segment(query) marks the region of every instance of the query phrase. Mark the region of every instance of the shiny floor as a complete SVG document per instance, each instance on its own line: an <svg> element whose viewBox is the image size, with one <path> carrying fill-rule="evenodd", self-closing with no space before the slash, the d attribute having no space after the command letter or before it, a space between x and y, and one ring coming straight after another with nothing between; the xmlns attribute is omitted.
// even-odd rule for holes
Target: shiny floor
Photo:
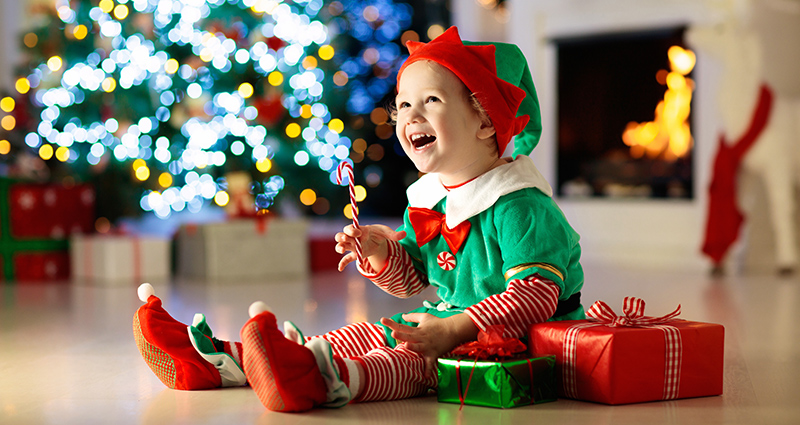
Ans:
<svg viewBox="0 0 800 425"><path fill-rule="evenodd" d="M782 277L766 274L713 278L699 273L658 270L623 270L587 264L584 301L604 300L618 310L623 296L639 296L647 301L646 315L665 314L681 303L685 319L723 323L726 329L724 396L620 406L611 406L568 400L507 410L437 403L435 396L407 400L353 405L334 410L321 409L301 414L283 414L266 411L250 388L188 392L165 389L139 357L131 331L131 317L140 304L135 283L108 285L79 282L52 284L0 284L0 424L209 424L214 423L237 424L323 423L476 424L556 423L561 424L800 424L800 276ZM308 334L320 333L352 321L371 320L419 306L420 299L398 300L381 292L349 269L343 273L319 273L304 281L227 284L191 282L153 282L167 309L179 320L190 322L194 312L205 312L217 337L237 339L252 300L265 300L281 319L291 319Z"/></svg>

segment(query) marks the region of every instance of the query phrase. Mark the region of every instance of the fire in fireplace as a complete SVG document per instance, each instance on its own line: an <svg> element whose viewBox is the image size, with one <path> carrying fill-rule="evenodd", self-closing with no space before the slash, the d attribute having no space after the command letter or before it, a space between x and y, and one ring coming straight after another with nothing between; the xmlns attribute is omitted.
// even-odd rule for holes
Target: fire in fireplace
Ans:
<svg viewBox="0 0 800 425"><path fill-rule="evenodd" d="M691 101L694 84L690 76L694 63L694 54L683 47L683 27L643 32L601 35L556 40L558 63L558 108L558 172L557 189L560 196L570 197L692 198L692 168Z"/></svg>

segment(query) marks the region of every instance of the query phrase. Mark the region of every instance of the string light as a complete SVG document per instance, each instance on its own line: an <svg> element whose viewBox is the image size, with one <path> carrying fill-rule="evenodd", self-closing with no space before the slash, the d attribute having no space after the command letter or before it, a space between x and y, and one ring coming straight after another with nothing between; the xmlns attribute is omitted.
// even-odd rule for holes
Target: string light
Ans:
<svg viewBox="0 0 800 425"><path fill-rule="evenodd" d="M349 58L347 52L334 49L328 27L318 19L324 0L303 0L292 3L275 0L158 0L101 0L95 4L56 0L56 10L67 38L84 41L87 37L103 46L76 59L71 49L68 54L46 56L44 63L15 81L16 92L29 95L40 111L33 115L42 119L24 138L27 146L37 150L41 159L71 162L81 159L93 166L104 160L133 161L132 178L146 182L154 172L162 192L148 191L142 196L139 206L163 219L180 210L198 211L202 204L226 193L212 176L231 156L250 156L257 169L264 174L273 169L272 156L276 140L259 121L265 118L255 99L262 95L255 83L265 81L282 92L281 106L288 112L290 122L282 121L287 138L299 140L298 149L291 157L298 166L313 164L328 172L349 156L351 145L342 119L334 118L322 100L331 80L336 89L356 80L346 104L349 115L367 114L391 89L392 73L372 70L397 70L403 60L399 46L392 43L410 23L411 6L378 0L366 5L361 2L332 2L326 9L332 16L352 22L347 31L364 46ZM145 87L155 105L151 111L136 111L137 118L130 123L125 113L98 121L82 121L68 108L85 108L93 92L101 93L111 106L135 87ZM210 11L226 3L236 3L255 12L256 22L245 40L242 32L205 28ZM223 92L214 79L241 64L259 76ZM316 213L326 214L331 204L312 190L313 198L309 203ZM41 40L31 31L22 38L26 47L35 48ZM319 67L337 56L336 72L329 76ZM8 115L0 123L7 130L17 127L15 117ZM0 102L3 112L14 110L13 98L7 97ZM190 51L193 57L171 57L170 51ZM150 29L142 25L144 13L153 20ZM9 141L1 141L0 152L11 149ZM167 123L178 131L165 132Z"/></svg>

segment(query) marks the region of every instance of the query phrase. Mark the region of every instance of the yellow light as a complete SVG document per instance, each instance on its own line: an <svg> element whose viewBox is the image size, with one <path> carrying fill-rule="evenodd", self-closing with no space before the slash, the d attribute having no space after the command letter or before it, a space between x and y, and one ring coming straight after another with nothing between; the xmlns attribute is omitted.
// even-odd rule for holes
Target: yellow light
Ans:
<svg viewBox="0 0 800 425"><path fill-rule="evenodd" d="M436 39L439 35L443 34L444 30L443 26L436 24L434 24L429 27L427 31L427 35L430 40Z"/></svg>
<svg viewBox="0 0 800 425"><path fill-rule="evenodd" d="M329 122L328 126L329 130L330 130L338 134L340 134L344 129L344 124L340 119L336 118L334 118Z"/></svg>
<svg viewBox="0 0 800 425"><path fill-rule="evenodd" d="M100 0L98 6L102 11L106 13L110 13L113 9L114 8L114 4L113 0Z"/></svg>
<svg viewBox="0 0 800 425"><path fill-rule="evenodd" d="M58 56L53 56L47 61L47 65L49 69L53 72L57 71L62 67L63 63L62 59Z"/></svg>
<svg viewBox="0 0 800 425"><path fill-rule="evenodd" d="M668 56L670 61L671 69L674 71L684 75L688 74L694 67L696 63L696 55L691 50L687 50L677 46L671 46L668 51Z"/></svg>
<svg viewBox="0 0 800 425"><path fill-rule="evenodd" d="M69 159L70 152L69 148L62 146L58 148L57 148L55 152L55 156L58 161L65 162Z"/></svg>
<svg viewBox="0 0 800 425"><path fill-rule="evenodd" d="M205 62L210 62L212 61L214 57L214 53L212 49L207 48L203 48L200 53L200 59L204 61Z"/></svg>
<svg viewBox="0 0 800 425"><path fill-rule="evenodd" d="M73 28L73 35L74 35L76 39L81 40L85 38L88 34L88 30L86 26L84 25L79 25Z"/></svg>
<svg viewBox="0 0 800 425"><path fill-rule="evenodd" d="M159 175L158 181L159 185L165 188L167 188L171 186L173 182L173 178L171 174L167 172L164 172Z"/></svg>
<svg viewBox="0 0 800 425"><path fill-rule="evenodd" d="M135 176L138 180L143 181L147 180L148 179L150 175L150 171L148 167L146 166L142 166L135 169Z"/></svg>
<svg viewBox="0 0 800 425"><path fill-rule="evenodd" d="M352 206L351 204L347 204L344 208L344 210L343 211L346 218L351 219L353 218L353 211Z"/></svg>
<svg viewBox="0 0 800 425"><path fill-rule="evenodd" d="M166 61L164 67L165 72L169 74L173 74L176 73L179 68L179 63L176 59L172 58Z"/></svg>
<svg viewBox="0 0 800 425"><path fill-rule="evenodd" d="M9 97L4 97L0 102L0 109L5 112L10 112L14 109L15 105L15 102L13 98Z"/></svg>
<svg viewBox="0 0 800 425"><path fill-rule="evenodd" d="M244 98L249 98L253 95L254 91L254 90L253 86L249 83L247 82L243 82L238 88L238 93Z"/></svg>
<svg viewBox="0 0 800 425"><path fill-rule="evenodd" d="M30 89L30 84L26 77L22 77L24 78L19 78L15 83L15 87L18 92L22 94L26 94Z"/></svg>
<svg viewBox="0 0 800 425"><path fill-rule="evenodd" d="M142 159L140 158L138 158L133 162L132 167L134 170L138 169L138 168L146 166L146 162Z"/></svg>
<svg viewBox="0 0 800 425"><path fill-rule="evenodd" d="M301 133L301 128L299 124L295 123L292 123L288 124L285 131L286 131L286 135L291 138L295 138L299 136Z"/></svg>
<svg viewBox="0 0 800 425"><path fill-rule="evenodd" d="M271 168L272 166L272 162L268 159L263 159L256 162L256 166L257 170L263 173L264 173L268 172Z"/></svg>
<svg viewBox="0 0 800 425"><path fill-rule="evenodd" d="M268 78L268 82L273 86L278 86L282 84L284 80L283 74L278 71L274 71L269 74Z"/></svg>
<svg viewBox="0 0 800 425"><path fill-rule="evenodd" d="M307 188L302 191L299 197L300 201L303 205L310 206L314 204L317 200L317 196L314 190Z"/></svg>
<svg viewBox="0 0 800 425"><path fill-rule="evenodd" d="M48 160L52 158L54 152L52 146L52 145L47 144L43 144L39 149L39 156L44 160Z"/></svg>
<svg viewBox="0 0 800 425"><path fill-rule="evenodd" d="M38 41L38 36L34 33L28 33L24 36L23 40L23 44L24 43L26 47L31 48L35 47L37 45Z"/></svg>
<svg viewBox="0 0 800 425"><path fill-rule="evenodd" d="M361 185L356 185L354 188L356 199L357 202L361 202L365 200L367 193L366 189Z"/></svg>
<svg viewBox="0 0 800 425"><path fill-rule="evenodd" d="M333 47L329 45L324 45L319 48L318 52L319 58L325 60L329 60L333 58L335 52Z"/></svg>
<svg viewBox="0 0 800 425"><path fill-rule="evenodd" d="M0 140L0 155L5 155L9 153L10 151L10 143L8 140L2 139L4 140Z"/></svg>
<svg viewBox="0 0 800 425"><path fill-rule="evenodd" d="M307 56L307 57L303 59L302 64L303 68L309 70L316 68L318 66L318 62L317 59L311 56Z"/></svg>
<svg viewBox="0 0 800 425"><path fill-rule="evenodd" d="M128 7L123 4L120 4L113 8L114 15L116 19L121 20L125 19L128 15L129 12Z"/></svg>
<svg viewBox="0 0 800 425"><path fill-rule="evenodd" d="M103 80L101 87L102 86L103 91L109 93L114 91L116 87L116 82L114 78L112 77L108 77Z"/></svg>
<svg viewBox="0 0 800 425"><path fill-rule="evenodd" d="M222 207L226 206L229 202L230 201L230 197L227 192L223 191L219 191L215 194L214 198L214 202L219 206Z"/></svg>
<svg viewBox="0 0 800 425"><path fill-rule="evenodd" d="M341 87L347 84L349 80L349 77L347 73L343 71L338 71L334 74L333 78L334 84Z"/></svg>
<svg viewBox="0 0 800 425"><path fill-rule="evenodd" d="M7 131L10 131L14 129L16 125L16 120L13 116L9 115L4 117L0 121L0 127Z"/></svg>
<svg viewBox="0 0 800 425"><path fill-rule="evenodd" d="M301 106L301 117L307 119L312 117L312 110L311 105L306 104Z"/></svg>

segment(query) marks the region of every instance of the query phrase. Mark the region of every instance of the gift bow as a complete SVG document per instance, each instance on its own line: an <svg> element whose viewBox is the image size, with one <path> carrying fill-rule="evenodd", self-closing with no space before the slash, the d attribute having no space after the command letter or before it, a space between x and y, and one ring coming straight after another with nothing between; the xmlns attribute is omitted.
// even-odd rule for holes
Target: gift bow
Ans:
<svg viewBox="0 0 800 425"><path fill-rule="evenodd" d="M453 350L451 354L468 356L477 359L487 359L490 357L510 357L517 353L524 351L527 347L518 338L505 338L502 336L504 331L504 325L493 325L487 327L485 331L480 331L477 340L460 345Z"/></svg>
<svg viewBox="0 0 800 425"><path fill-rule="evenodd" d="M589 309L586 314L590 319L612 327L623 326L645 326L661 324L674 320L681 313L681 307L680 305L672 312L666 315L658 317L644 316L645 303L642 299L634 297L625 297L623 301L623 316L618 316L604 301L596 301Z"/></svg>
<svg viewBox="0 0 800 425"><path fill-rule="evenodd" d="M451 354L468 356L474 358L473 365L465 388L462 393L461 388L460 359L456 366L457 385L459 390L460 410L463 408L476 365L479 359L484 360L490 357L509 357L526 349L526 345L516 338L503 338L504 325L492 325L483 330L479 331L477 341L474 341L460 345L451 351ZM529 368L531 371L531 383L533 373L530 362L528 361Z"/></svg>

